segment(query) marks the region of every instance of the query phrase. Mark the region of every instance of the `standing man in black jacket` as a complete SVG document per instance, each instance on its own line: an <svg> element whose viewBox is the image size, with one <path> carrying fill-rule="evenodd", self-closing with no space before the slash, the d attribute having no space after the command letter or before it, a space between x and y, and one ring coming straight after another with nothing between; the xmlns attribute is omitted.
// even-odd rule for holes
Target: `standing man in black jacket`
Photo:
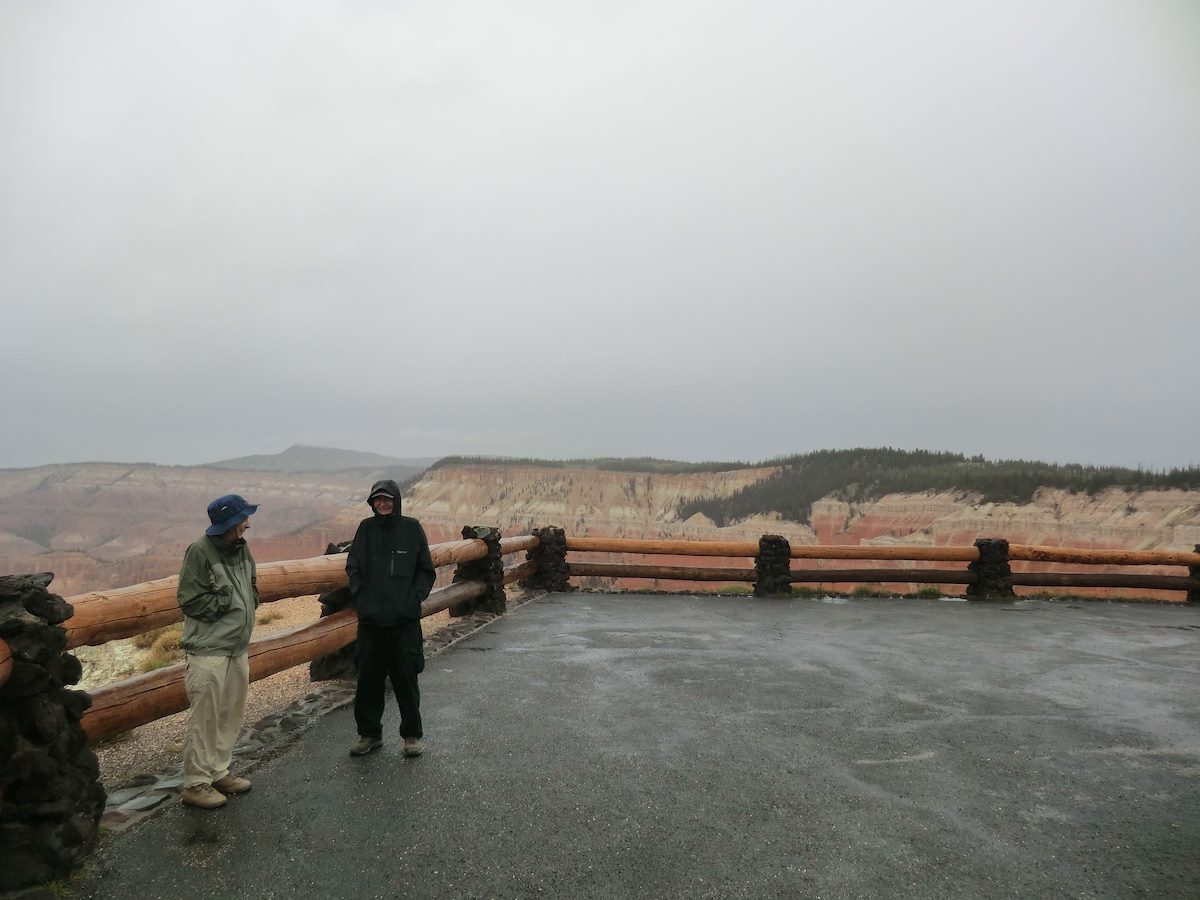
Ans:
<svg viewBox="0 0 1200 900"><path fill-rule="evenodd" d="M400 515L400 491L395 481L383 480L373 484L367 500L374 514L360 523L348 555L346 568L359 619L358 635L359 671L354 709L359 738L350 749L351 756L366 755L382 745L382 719L385 703L385 679L390 678L401 715L399 731L404 743L404 756L418 756L423 752L418 675L424 668L421 604L433 587L436 575L426 535L417 519Z"/></svg>

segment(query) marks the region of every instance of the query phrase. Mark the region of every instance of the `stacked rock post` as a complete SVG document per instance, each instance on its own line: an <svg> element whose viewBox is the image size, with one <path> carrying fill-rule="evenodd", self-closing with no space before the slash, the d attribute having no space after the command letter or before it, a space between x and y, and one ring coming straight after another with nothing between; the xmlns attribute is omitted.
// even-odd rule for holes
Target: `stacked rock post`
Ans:
<svg viewBox="0 0 1200 900"><path fill-rule="evenodd" d="M1003 539L976 539L975 544L979 552L979 559L968 564L968 569L974 576L974 580L966 587L965 596L970 600L1012 599L1015 595L1012 582L1012 574L1009 562L1009 542Z"/></svg>
<svg viewBox="0 0 1200 900"><path fill-rule="evenodd" d="M487 545L488 555L480 559L459 563L453 577L453 584L465 581L484 581L488 586L488 594L449 609L451 616L463 616L479 610L498 615L505 613L507 602L504 581L504 564L500 545L501 535L498 529L485 526L467 526L462 529L462 538L483 540Z"/></svg>
<svg viewBox="0 0 1200 900"><path fill-rule="evenodd" d="M65 630L59 626L74 613L70 604L46 590L54 575L0 576L0 637L11 647L13 667L8 681L0 689L0 891L18 890L63 876L94 848L106 795L99 781L99 766L78 720L91 703L88 694L65 687L79 682L83 671L77 658L64 652L68 641Z"/></svg>
<svg viewBox="0 0 1200 900"><path fill-rule="evenodd" d="M532 530L532 534L538 538L539 542L537 546L526 552L526 562L532 562L537 566L534 574L520 582L520 586L527 589L554 592L567 592L572 590L569 580L570 570L566 558L566 537L565 530L559 527L550 526Z"/></svg>
<svg viewBox="0 0 1200 900"><path fill-rule="evenodd" d="M353 680L357 678L358 670L357 641L333 653L313 659L309 664L309 676L311 681L323 681L345 679ZM321 594L319 598L320 607L319 618L326 617L354 604L347 584ZM329 543L324 555L333 555L347 553L352 543L351 541L336 543Z"/></svg>
<svg viewBox="0 0 1200 900"><path fill-rule="evenodd" d="M1200 587L1194 587L1188 590L1186 597L1186 602L1190 604L1200 604ZM1200 582L1200 565L1193 565L1189 567L1189 575L1194 580ZM1195 552L1200 553L1200 544L1194 545Z"/></svg>
<svg viewBox="0 0 1200 900"><path fill-rule="evenodd" d="M755 558L755 569L756 577L753 590L755 596L766 597L790 596L792 592L790 577L790 544L784 536L767 534L760 537L758 554Z"/></svg>

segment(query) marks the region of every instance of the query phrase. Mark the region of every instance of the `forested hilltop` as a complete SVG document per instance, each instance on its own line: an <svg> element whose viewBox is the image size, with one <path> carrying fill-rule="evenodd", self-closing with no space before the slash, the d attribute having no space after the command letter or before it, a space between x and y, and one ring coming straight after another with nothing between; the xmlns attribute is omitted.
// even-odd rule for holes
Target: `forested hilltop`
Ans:
<svg viewBox="0 0 1200 900"><path fill-rule="evenodd" d="M439 469L468 466L523 465L545 468L591 469L599 471L674 474L690 474L720 472L774 465L774 462L765 463L727 462L716 461L692 462L659 459L651 457L597 458L582 458L562 460L492 456L449 456L439 460L430 467L430 471Z"/></svg>
<svg viewBox="0 0 1200 900"><path fill-rule="evenodd" d="M727 497L701 497L681 502L678 516L684 520L699 511L720 526L754 515L774 512L791 521L808 523L813 502L827 496L853 502L873 500L889 494L956 490L977 495L984 502L1029 502L1041 486L1093 495L1112 486L1134 491L1157 489L1200 490L1200 466L1162 471L1016 460L987 461L982 455L970 457L958 453L886 448L857 448L842 450L822 450L754 463L709 461L693 463L644 457L556 460L492 457L444 457L432 469L483 465L528 465L543 468L581 468L601 471L676 474L719 472L749 468L776 467L778 472Z"/></svg>
<svg viewBox="0 0 1200 900"><path fill-rule="evenodd" d="M1200 466L1162 471L1016 460L989 461L980 456L968 457L956 453L884 448L858 448L846 450L825 450L768 461L765 465L779 466L778 472L725 498L699 498L682 503L679 513L683 519L699 512L721 525L758 513L774 512L789 520L808 523L813 502L829 495L850 502L878 499L886 494L957 490L978 495L983 502L1029 502L1039 488L1048 487L1093 495L1107 488L1118 487L1132 491L1200 488Z"/></svg>

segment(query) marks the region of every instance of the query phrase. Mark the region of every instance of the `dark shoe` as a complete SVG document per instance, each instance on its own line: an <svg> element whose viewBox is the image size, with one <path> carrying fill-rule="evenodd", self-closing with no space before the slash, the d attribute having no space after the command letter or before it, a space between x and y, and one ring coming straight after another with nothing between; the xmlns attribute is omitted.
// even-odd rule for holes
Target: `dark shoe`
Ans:
<svg viewBox="0 0 1200 900"><path fill-rule="evenodd" d="M404 738L403 754L408 757L413 757L420 756L423 752L423 748L421 740L417 738Z"/></svg>
<svg viewBox="0 0 1200 900"><path fill-rule="evenodd" d="M203 809L212 809L225 805L226 797L211 785L202 784L183 789L181 796L181 803Z"/></svg>
<svg viewBox="0 0 1200 900"><path fill-rule="evenodd" d="M214 782L212 786L225 795L243 793L250 790L252 785L250 780L243 777L237 776L231 773L227 773L224 777Z"/></svg>
<svg viewBox="0 0 1200 900"><path fill-rule="evenodd" d="M351 747L349 753L353 756L360 756L368 754L382 746L382 739L377 737L363 736L360 735L356 742Z"/></svg>

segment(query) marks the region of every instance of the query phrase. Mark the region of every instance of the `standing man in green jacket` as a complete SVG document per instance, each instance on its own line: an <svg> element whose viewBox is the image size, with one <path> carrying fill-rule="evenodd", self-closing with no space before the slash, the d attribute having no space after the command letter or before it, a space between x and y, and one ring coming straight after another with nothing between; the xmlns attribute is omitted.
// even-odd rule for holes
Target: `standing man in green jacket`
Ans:
<svg viewBox="0 0 1200 900"><path fill-rule="evenodd" d="M381 480L373 485L367 499L374 515L360 522L347 558L348 581L359 619L358 635L359 673L354 707L358 738L349 751L352 756L363 756L382 746L382 717L385 705L385 681L390 678L401 716L400 728L404 756L419 756L423 750L418 675L424 667L421 603L429 596L436 575L427 538L417 519L400 515L400 492L395 480Z"/></svg>
<svg viewBox="0 0 1200 900"><path fill-rule="evenodd" d="M250 516L259 508L234 493L212 500L207 509L211 524L203 537L188 547L181 567L177 597L186 619L181 645L187 658L185 684L190 710L183 750L183 803L208 810L226 804L226 795L250 790L251 782L229 771L233 747L240 731L249 682L248 647L259 602L255 564L244 538Z"/></svg>

